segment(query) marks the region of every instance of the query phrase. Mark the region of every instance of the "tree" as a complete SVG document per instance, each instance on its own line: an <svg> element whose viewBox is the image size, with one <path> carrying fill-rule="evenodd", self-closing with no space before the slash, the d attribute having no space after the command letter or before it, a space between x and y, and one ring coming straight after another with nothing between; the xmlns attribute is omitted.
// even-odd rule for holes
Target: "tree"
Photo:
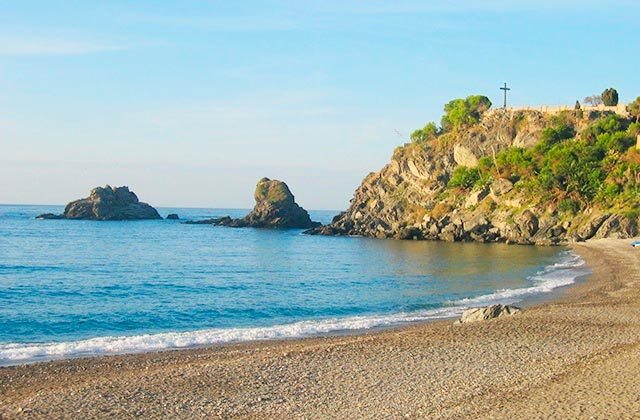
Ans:
<svg viewBox="0 0 640 420"><path fill-rule="evenodd" d="M441 127L445 130L456 129L462 126L473 124L478 122L482 114L490 108L492 104L490 100L486 96L480 95L473 95L463 99L455 99L446 104L444 108L445 114L442 118Z"/></svg>
<svg viewBox="0 0 640 420"><path fill-rule="evenodd" d="M627 106L627 110L631 116L636 118L636 122L640 122L640 96Z"/></svg>
<svg viewBox="0 0 640 420"><path fill-rule="evenodd" d="M593 95L591 96L585 97L583 101L586 103L590 104L593 106L597 106L602 104L603 103L602 98L600 95Z"/></svg>
<svg viewBox="0 0 640 420"><path fill-rule="evenodd" d="M412 142L420 143L426 141L431 140L437 137L438 133L438 128L434 122L428 122L422 129L418 129L414 131L411 135Z"/></svg>
<svg viewBox="0 0 640 420"><path fill-rule="evenodd" d="M607 88L609 89L605 89L601 95L602 100L605 106L616 106L618 105L618 101L619 99L617 90L613 88Z"/></svg>

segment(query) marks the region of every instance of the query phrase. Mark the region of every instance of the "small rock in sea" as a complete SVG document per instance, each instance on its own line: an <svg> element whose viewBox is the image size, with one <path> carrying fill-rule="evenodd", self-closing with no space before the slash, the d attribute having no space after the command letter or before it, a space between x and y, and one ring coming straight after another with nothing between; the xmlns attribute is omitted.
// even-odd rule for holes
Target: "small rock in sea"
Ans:
<svg viewBox="0 0 640 420"><path fill-rule="evenodd" d="M49 220L64 219L64 216L51 213L46 213L36 216L36 219L39 220Z"/></svg>
<svg viewBox="0 0 640 420"><path fill-rule="evenodd" d="M474 322L492 319L501 317L514 315L522 311L520 308L510 305L495 304L485 307L467 309L463 313L460 320L455 322L458 324Z"/></svg>
<svg viewBox="0 0 640 420"><path fill-rule="evenodd" d="M94 188L90 193L89 197L73 201L66 205L63 215L57 215L49 213L43 214L36 217L38 219L71 219L94 220L130 220L161 219L161 217L153 207L146 203L140 202L137 196L125 186L121 187L112 187L108 185L107 186Z"/></svg>
<svg viewBox="0 0 640 420"><path fill-rule="evenodd" d="M178 214L173 213L168 215L167 215L166 219L169 220L179 220L179 218Z"/></svg>
<svg viewBox="0 0 640 420"><path fill-rule="evenodd" d="M231 220L231 218L227 216L219 218L211 218L200 220L188 220L184 222L182 222L183 224L204 225L217 225L221 223L221 221Z"/></svg>
<svg viewBox="0 0 640 420"><path fill-rule="evenodd" d="M295 202L295 198L285 183L278 180L272 180L268 178L263 178L257 183L254 195L256 204L251 212L243 218L239 219L232 219L228 217L221 218L214 224L231 227L281 228L294 228L307 229L320 226L320 223L312 221L307 211L302 208Z"/></svg>

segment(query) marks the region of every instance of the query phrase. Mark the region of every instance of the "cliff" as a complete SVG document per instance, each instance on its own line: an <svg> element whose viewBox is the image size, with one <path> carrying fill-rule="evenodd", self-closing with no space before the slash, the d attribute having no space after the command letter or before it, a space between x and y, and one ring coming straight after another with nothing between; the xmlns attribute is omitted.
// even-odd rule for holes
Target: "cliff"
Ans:
<svg viewBox="0 0 640 420"><path fill-rule="evenodd" d="M309 234L352 235L386 238L519 243L549 245L605 237L627 238L637 234L639 200L636 193L640 161L634 143L639 127L631 121L609 112L566 112L556 115L535 111L512 111L499 109L482 112L477 121L434 135L429 139L404 145L395 150L390 162L379 171L368 175L356 191L348 209L334 218L331 224L310 230Z"/></svg>

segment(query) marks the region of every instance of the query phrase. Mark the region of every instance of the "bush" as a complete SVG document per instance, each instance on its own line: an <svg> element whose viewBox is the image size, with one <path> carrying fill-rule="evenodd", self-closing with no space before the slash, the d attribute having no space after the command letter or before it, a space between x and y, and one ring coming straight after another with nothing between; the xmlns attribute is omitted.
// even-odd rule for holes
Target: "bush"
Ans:
<svg viewBox="0 0 640 420"><path fill-rule="evenodd" d="M601 95L602 100L605 106L616 106L618 105L618 101L619 99L617 90L613 88L609 88L605 90L604 90L602 94Z"/></svg>
<svg viewBox="0 0 640 420"><path fill-rule="evenodd" d="M452 187L471 188L481 179L480 172L477 168L470 168L463 166L458 166L454 171L448 183L448 187Z"/></svg>
<svg viewBox="0 0 640 420"><path fill-rule="evenodd" d="M576 201L569 199L563 199L559 204L558 209L562 212L566 213L575 214L580 210L580 205L581 204Z"/></svg>
<svg viewBox="0 0 640 420"><path fill-rule="evenodd" d="M619 152L624 152L631 146L635 145L636 141L633 137L629 136L626 132L616 132L614 133L605 133L598 135L596 141L597 145L607 151L611 150Z"/></svg>
<svg viewBox="0 0 640 420"><path fill-rule="evenodd" d="M530 152L522 148L516 147L512 147L502 152L501 152L496 156L496 160L500 173L508 178L514 183L524 177L532 176L534 167L531 154Z"/></svg>
<svg viewBox="0 0 640 420"><path fill-rule="evenodd" d="M457 129L463 126L473 124L478 122L482 114L492 106L491 102L486 96L478 95L473 95L463 99L455 99L446 104L444 108L445 114L442 118L441 125L444 131L448 131L453 129Z"/></svg>
<svg viewBox="0 0 640 420"><path fill-rule="evenodd" d="M627 110L630 114L632 117L636 118L636 122L640 122L640 97L637 97L636 99L627 106Z"/></svg>
<svg viewBox="0 0 640 420"><path fill-rule="evenodd" d="M434 139L438 136L438 129L435 123L429 122L421 129L415 130L411 135L411 142L419 143Z"/></svg>
<svg viewBox="0 0 640 420"><path fill-rule="evenodd" d="M542 171L551 174L553 178L552 186L568 194L575 193L587 199L593 198L599 189L606 175L601 168L600 164L605 155L599 147L588 145L582 142L573 141L557 144L544 156L543 161Z"/></svg>
<svg viewBox="0 0 640 420"><path fill-rule="evenodd" d="M583 132L581 136L583 141L592 142L597 141L598 137L604 134L614 134L626 130L628 122L620 116L616 115L610 115L598 120L586 129Z"/></svg>
<svg viewBox="0 0 640 420"><path fill-rule="evenodd" d="M554 145L564 140L572 139L575 135L575 131L573 126L566 124L562 124L555 127L549 127L543 130L541 134L540 140L538 144L535 149L538 152L544 152L550 149Z"/></svg>

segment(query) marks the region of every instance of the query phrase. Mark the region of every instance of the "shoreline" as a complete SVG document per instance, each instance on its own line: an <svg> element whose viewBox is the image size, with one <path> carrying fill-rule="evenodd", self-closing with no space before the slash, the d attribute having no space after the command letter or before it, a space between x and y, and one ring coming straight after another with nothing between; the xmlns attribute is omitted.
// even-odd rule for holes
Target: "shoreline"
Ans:
<svg viewBox="0 0 640 420"><path fill-rule="evenodd" d="M302 320L289 323L258 327L228 328L161 332L135 335L111 336L102 336L62 342L24 344L4 349L0 353L5 359L0 358L0 369L10 367L42 363L89 358L189 350L213 347L226 347L235 345L276 341L289 341L325 337L340 337L381 332L433 322L458 320L465 309L500 303L528 308L554 300L572 286L591 273L585 261L566 245L556 255L557 261L544 267L534 276L555 275L545 281L540 279L529 286L511 289L501 289L488 293L450 302L450 305L412 312L398 312L381 314L355 315L342 318L326 318ZM554 285L552 281L567 270L583 271L573 273L569 284ZM31 353L30 358L18 358L21 352ZM543 287L541 291L529 290ZM552 290L544 290L545 285ZM11 360L11 352L16 352Z"/></svg>
<svg viewBox="0 0 640 420"><path fill-rule="evenodd" d="M493 417L499 413L587 415L605 414L615 417L615 408L603 404L600 396L618 388L611 383L622 380L619 389L629 390L638 388L631 380L613 368L584 377L585 373L606 363L623 366L640 366L640 321L632 316L640 313L640 294L635 285L640 277L640 269L628 240L602 240L571 246L593 272L588 278L547 294L550 299L527 307L523 313L513 317L454 327L449 318L343 335L331 333L327 336L250 342L114 356L87 357L0 368L0 415L8 418L27 413L36 416L61 416L79 412L95 416L266 417L426 417ZM617 405L627 414L640 412L640 404L629 391L616 396L624 401ZM604 383L593 379L612 372L617 375ZM596 387L589 399L569 397L589 393L585 388ZM561 387L583 377L579 387ZM545 404L532 404L537 397Z"/></svg>

